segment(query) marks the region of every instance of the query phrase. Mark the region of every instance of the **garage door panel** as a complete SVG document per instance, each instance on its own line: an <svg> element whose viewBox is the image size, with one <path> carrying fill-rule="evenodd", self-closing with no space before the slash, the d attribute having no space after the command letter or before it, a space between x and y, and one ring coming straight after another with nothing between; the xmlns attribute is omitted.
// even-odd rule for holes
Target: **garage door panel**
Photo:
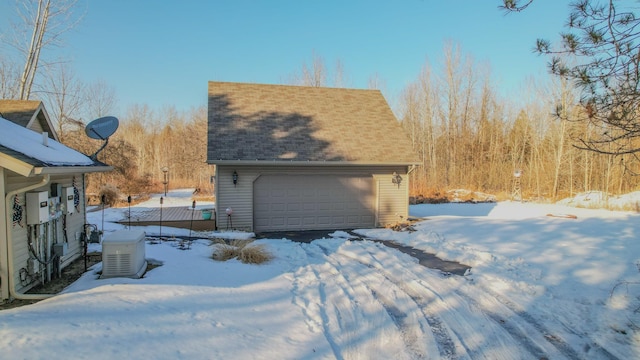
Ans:
<svg viewBox="0 0 640 360"><path fill-rule="evenodd" d="M334 225L343 226L346 224L345 217L343 216L335 216L331 218Z"/></svg>
<svg viewBox="0 0 640 360"><path fill-rule="evenodd" d="M281 212L285 210L286 206L286 204L284 203L273 203L269 205L270 211L277 212Z"/></svg>
<svg viewBox="0 0 640 360"><path fill-rule="evenodd" d="M330 229L368 227L374 227L374 204L373 181L371 177L338 176L320 175L316 176L302 175L298 176L274 175L266 175L259 178L254 185L254 222L256 231L270 231L296 229Z"/></svg>
<svg viewBox="0 0 640 360"><path fill-rule="evenodd" d="M287 206L287 211L300 211L300 207L303 205L299 203L288 203Z"/></svg>

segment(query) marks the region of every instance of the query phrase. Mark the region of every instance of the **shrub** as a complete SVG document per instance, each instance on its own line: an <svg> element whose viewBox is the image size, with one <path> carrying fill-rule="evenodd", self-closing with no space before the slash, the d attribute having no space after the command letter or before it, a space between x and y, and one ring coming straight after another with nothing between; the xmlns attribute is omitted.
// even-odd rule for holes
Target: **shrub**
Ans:
<svg viewBox="0 0 640 360"><path fill-rule="evenodd" d="M269 261L273 258L271 254L265 249L264 245L250 245L252 246L247 246L241 249L238 259L242 262L246 264L261 264Z"/></svg>
<svg viewBox="0 0 640 360"><path fill-rule="evenodd" d="M110 184L106 184L100 188L99 194L100 200L104 197L104 202L106 205L113 206L116 204L119 198L119 193L118 189L114 186Z"/></svg>
<svg viewBox="0 0 640 360"><path fill-rule="evenodd" d="M261 264L270 261L273 257L266 249L263 245L250 245L254 240L233 240L230 244L222 243L218 243L212 257L215 261L226 261L235 258L246 264Z"/></svg>
<svg viewBox="0 0 640 360"><path fill-rule="evenodd" d="M217 261L226 261L235 258L237 258L240 252L238 248L233 246L224 244L219 244L211 257Z"/></svg>

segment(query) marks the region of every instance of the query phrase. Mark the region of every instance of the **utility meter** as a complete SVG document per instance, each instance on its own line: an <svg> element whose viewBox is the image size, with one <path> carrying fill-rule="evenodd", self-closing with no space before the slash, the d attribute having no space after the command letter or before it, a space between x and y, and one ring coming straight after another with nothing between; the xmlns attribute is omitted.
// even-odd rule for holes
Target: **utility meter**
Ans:
<svg viewBox="0 0 640 360"><path fill-rule="evenodd" d="M49 221L49 200L47 191L40 192L32 192L26 193L26 208L27 224L32 225L45 223Z"/></svg>

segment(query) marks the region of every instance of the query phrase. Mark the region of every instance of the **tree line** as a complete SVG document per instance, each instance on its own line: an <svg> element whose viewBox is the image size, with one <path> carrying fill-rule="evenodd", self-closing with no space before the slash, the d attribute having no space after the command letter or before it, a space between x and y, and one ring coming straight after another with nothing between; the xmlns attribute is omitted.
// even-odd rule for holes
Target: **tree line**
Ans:
<svg viewBox="0 0 640 360"><path fill-rule="evenodd" d="M579 91L567 81L552 77L530 81L517 98L507 98L496 90L488 67L477 63L456 44L450 43L443 48L441 63L434 65L427 62L415 80L404 88L393 108L422 164L411 173L411 195L432 197L449 189L461 188L497 194L510 198L518 181L523 198L542 200L556 199L587 191L598 190L613 194L624 193L638 189L640 165L634 156L588 151L580 148L581 141L599 136L597 126L581 120L587 110L580 103ZM116 170L93 182L97 184L113 183L124 192L138 192L151 189L157 190L163 179L162 167L169 167L171 184L210 189L209 178L213 171L206 163L207 135L207 115L204 107L181 113L171 106L156 112L144 105L131 106L121 120L121 126L100 159L114 166ZM314 55L312 64L303 66L287 83L308 86L335 86L326 80L343 81L343 69L340 76L328 76L332 71L320 56ZM100 145L88 141L79 128L64 135L70 145L88 153Z"/></svg>
<svg viewBox="0 0 640 360"><path fill-rule="evenodd" d="M88 175L88 193L99 194L104 186L116 189L122 195L139 194L162 191L166 177L169 188L192 187L211 193L212 187L210 180L213 170L206 162L207 136L207 114L204 106L181 112L169 106L157 112L144 105L134 105L129 108L124 116L120 117L120 126L103 151L96 156L98 160L114 167L113 172ZM65 130L64 143L86 154L93 154L102 145L101 141L89 139L81 126L71 130Z"/></svg>
<svg viewBox="0 0 640 360"><path fill-rule="evenodd" d="M635 156L591 151L579 148L583 141L590 141L599 136L598 128L589 122L581 121L587 110L580 104L578 91L566 80L551 77L538 82L532 80L517 99L505 99L494 89L489 70L476 63L454 43L444 47L442 63L438 72L430 63L426 63L419 77L405 88L400 96L398 116L421 160L421 165L412 174L412 193L426 195L452 188L463 188L511 196L518 180L524 198L555 199L586 191L599 190L616 194L638 189L638 162Z"/></svg>
<svg viewBox="0 0 640 360"><path fill-rule="evenodd" d="M392 106L421 161L421 166L411 172L411 194L430 196L456 187L510 196L517 183L524 198L555 199L583 191L599 190L609 193L623 193L638 189L639 158L638 103L639 66L637 20L634 11L623 11L611 0L600 3L588 0L571 3L567 32L562 32L560 44L554 48L548 40L537 40L536 52L551 57L549 78L531 80L517 96L507 97L496 91L489 67L477 63L454 43L445 44L439 64L426 63L419 75L398 94L384 94L398 100ZM19 54L18 60L0 53L0 98L43 99L62 142L87 154L93 154L101 144L84 136L85 120L109 114L116 105L115 91L105 82L84 83L73 74L68 62L46 56L48 47L59 46L60 37L82 19L72 11L77 0L19 0L21 24L12 24L15 33L1 38ZM212 170L206 163L207 117L205 106L181 112L170 106L157 111L143 104L130 107L120 118L120 128L98 159L114 167L112 174L90 174L88 191L98 193L101 186L109 184L125 195L159 190L164 178L163 168L167 167L171 186L207 187ZM313 53L311 62L283 78L282 83L310 86L352 87L343 63L338 59L332 70L318 54ZM502 0L502 8L509 13L524 11L534 1ZM368 87L385 90L383 80L376 73L369 78Z"/></svg>

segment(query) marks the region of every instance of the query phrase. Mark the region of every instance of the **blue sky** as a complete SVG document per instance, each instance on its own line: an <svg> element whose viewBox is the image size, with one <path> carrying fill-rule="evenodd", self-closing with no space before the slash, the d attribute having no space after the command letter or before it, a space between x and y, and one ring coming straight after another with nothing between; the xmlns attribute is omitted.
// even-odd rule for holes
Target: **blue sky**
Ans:
<svg viewBox="0 0 640 360"><path fill-rule="evenodd" d="M477 63L489 63L496 84L503 94L511 93L532 76L546 76L546 58L531 53L537 37L556 40L568 13L567 2L555 0L537 0L525 13L506 15L497 8L501 0L418 0L286 1L282 0L260 1L238 0L234 1L80 0L80 7L86 11L83 21L67 37L62 53L71 60L77 75L85 81L104 80L115 88L121 112L132 104L147 104L158 110L165 105L175 105L179 111L206 104L208 80L281 84L304 63L311 64L313 52L323 58L330 71L338 59L342 62L349 87L366 88L369 78L376 73L386 84L385 96L392 99L410 82L416 79L427 58L434 67L441 63L444 44L449 41L459 44L463 52L473 57ZM6 24L13 11L13 0L0 0L0 21Z"/></svg>

